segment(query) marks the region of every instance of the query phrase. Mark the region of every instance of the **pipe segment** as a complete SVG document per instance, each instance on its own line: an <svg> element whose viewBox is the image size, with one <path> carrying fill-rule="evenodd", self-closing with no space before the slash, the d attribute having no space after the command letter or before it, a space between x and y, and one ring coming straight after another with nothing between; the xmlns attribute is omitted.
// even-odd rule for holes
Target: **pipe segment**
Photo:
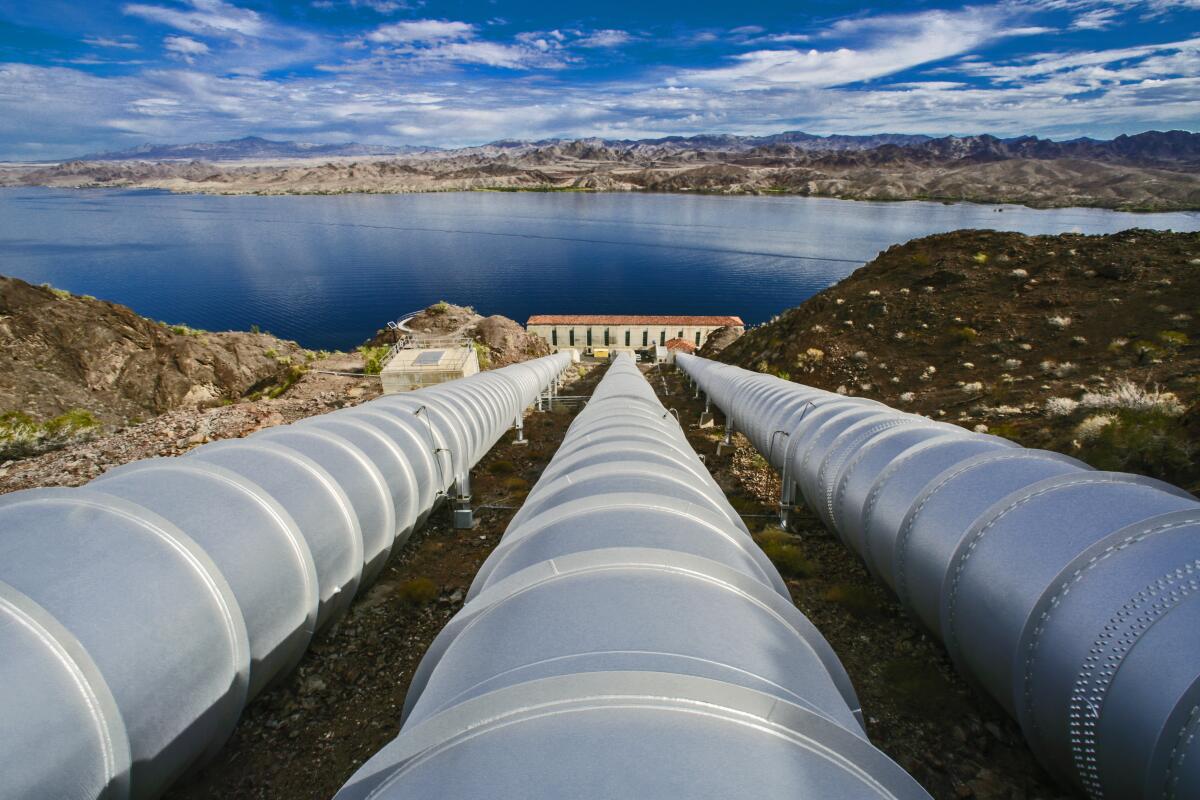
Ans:
<svg viewBox="0 0 1200 800"><path fill-rule="evenodd" d="M344 615L352 598L471 467L572 362L562 353L263 431L249 437L206 444L179 458L154 458L113 469L81 488L28 490L0 497L0 799L151 799L220 750L248 700L295 667L316 631Z"/></svg>
<svg viewBox="0 0 1200 800"><path fill-rule="evenodd" d="M619 355L571 427L556 454L474 581L466 604L435 639L410 683L400 735L368 761L336 796L340 800L428 797L448 798L788 797L928 799L914 780L868 742L850 679L827 643L792 603L786 587L690 447L675 417L664 409L631 359Z"/></svg>
<svg viewBox="0 0 1200 800"><path fill-rule="evenodd" d="M1018 447L1011 442L897 411L869 400L850 398L682 353L675 363L736 423L760 452L767 456L774 431L789 444L768 457L772 466L798 485L806 503L945 645L959 669L1017 719L1034 753L1054 773L1095 800L1183 800L1200 794L1200 502L1180 489L1150 478L1095 470L1066 455Z"/></svg>

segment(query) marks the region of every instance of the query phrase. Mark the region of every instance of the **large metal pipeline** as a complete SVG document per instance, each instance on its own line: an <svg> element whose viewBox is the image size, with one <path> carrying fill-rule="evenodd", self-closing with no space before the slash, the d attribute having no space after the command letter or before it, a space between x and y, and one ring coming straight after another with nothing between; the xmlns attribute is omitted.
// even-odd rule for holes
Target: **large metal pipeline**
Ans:
<svg viewBox="0 0 1200 800"><path fill-rule="evenodd" d="M240 439L202 445L181 458L149 459L112 470L82 488L27 490L0 498L0 799L152 798L221 748L248 700L298 662L315 631L343 615L358 588L378 573L386 559L479 459L570 364L570 354L558 354L271 429Z"/></svg>
<svg viewBox="0 0 1200 800"><path fill-rule="evenodd" d="M791 602L784 584L629 357L617 358L472 585L467 603L438 636L418 668L406 699L402 732L352 777L336 798L560 798L665 797L928 798L914 780L867 741L850 680L828 644Z"/></svg>
<svg viewBox="0 0 1200 800"><path fill-rule="evenodd" d="M897 411L869 400L842 396L689 355L679 355L676 362L784 477L786 504L794 490L944 644L963 673L994 696L1019 722L1032 749L1047 767L1094 799L1200 798L1200 502L1180 489L1146 477L1095 470L1066 455L1018 447L1007 440Z"/></svg>

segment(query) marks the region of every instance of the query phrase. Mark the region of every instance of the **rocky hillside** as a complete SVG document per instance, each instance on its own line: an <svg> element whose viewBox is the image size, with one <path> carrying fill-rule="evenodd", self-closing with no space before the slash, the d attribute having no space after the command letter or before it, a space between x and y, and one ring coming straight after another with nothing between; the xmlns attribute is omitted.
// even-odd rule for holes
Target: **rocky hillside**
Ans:
<svg viewBox="0 0 1200 800"><path fill-rule="evenodd" d="M460 337L473 340L479 353L482 369L494 368L550 354L549 345L541 338L527 333L519 323L500 315L484 317L468 306L459 306L442 301L431 306L406 321L406 325L414 334L431 338ZM391 329L379 331L367 346L376 347L394 344L401 334Z"/></svg>
<svg viewBox="0 0 1200 800"><path fill-rule="evenodd" d="M220 405L256 393L269 392L292 381L308 356L297 344L257 333L208 333L181 325L169 326L141 317L126 307L0 276L0 416L0 435L21 427L36 438L37 426L81 426L122 424L177 409Z"/></svg>
<svg viewBox="0 0 1200 800"><path fill-rule="evenodd" d="M1197 491L1200 483L1200 235L1131 230L1108 236L1028 236L988 231L963 231L924 238L890 248L846 279L744 336L715 356L721 360L842 393L869 397L912 411L1013 438L1023 444L1069 452L1099 467L1152 474Z"/></svg>

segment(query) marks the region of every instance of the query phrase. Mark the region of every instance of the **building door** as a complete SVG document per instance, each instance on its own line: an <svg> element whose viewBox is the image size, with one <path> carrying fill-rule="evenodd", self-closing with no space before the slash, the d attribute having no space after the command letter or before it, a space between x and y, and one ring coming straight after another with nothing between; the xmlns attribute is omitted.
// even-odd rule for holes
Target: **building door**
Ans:
<svg viewBox="0 0 1200 800"><path fill-rule="evenodd" d="M659 344L665 346L666 342L666 331L664 330L660 332L660 340Z"/></svg>
<svg viewBox="0 0 1200 800"><path fill-rule="evenodd" d="M586 331L586 344L589 349L592 345L592 330L589 326Z"/></svg>
<svg viewBox="0 0 1200 800"><path fill-rule="evenodd" d="M648 330L643 330L642 344L643 348L648 346Z"/></svg>
<svg viewBox="0 0 1200 800"><path fill-rule="evenodd" d="M574 348L575 342L575 331L572 327L569 331L569 345Z"/></svg>
<svg viewBox="0 0 1200 800"><path fill-rule="evenodd" d="M554 346L558 346L558 341L557 330L555 327L551 332L551 344Z"/></svg>
<svg viewBox="0 0 1200 800"><path fill-rule="evenodd" d="M701 334L698 330L695 335L695 346L699 349L701 342Z"/></svg>
<svg viewBox="0 0 1200 800"><path fill-rule="evenodd" d="M606 328L604 331L604 343L605 347L608 347L610 343L610 329Z"/></svg>
<svg viewBox="0 0 1200 800"><path fill-rule="evenodd" d="M628 328L625 332L625 347L629 347L631 343L631 332Z"/></svg>

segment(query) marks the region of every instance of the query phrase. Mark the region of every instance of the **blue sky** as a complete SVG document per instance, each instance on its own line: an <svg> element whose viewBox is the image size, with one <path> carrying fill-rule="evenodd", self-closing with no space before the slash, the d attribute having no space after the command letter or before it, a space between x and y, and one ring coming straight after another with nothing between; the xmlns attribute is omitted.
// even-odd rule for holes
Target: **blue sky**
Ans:
<svg viewBox="0 0 1200 800"><path fill-rule="evenodd" d="M0 159L48 159L148 142L204 141L254 135L305 141L473 145L497 139L592 135L633 138L706 132L765 133L794 129L826 134L887 132L1107 137L1154 128L1197 129L1200 124L1200 0L1009 0L968 4L918 1L889 5L823 0L816 2L615 2L582 4L466 0L0 0Z"/></svg>

